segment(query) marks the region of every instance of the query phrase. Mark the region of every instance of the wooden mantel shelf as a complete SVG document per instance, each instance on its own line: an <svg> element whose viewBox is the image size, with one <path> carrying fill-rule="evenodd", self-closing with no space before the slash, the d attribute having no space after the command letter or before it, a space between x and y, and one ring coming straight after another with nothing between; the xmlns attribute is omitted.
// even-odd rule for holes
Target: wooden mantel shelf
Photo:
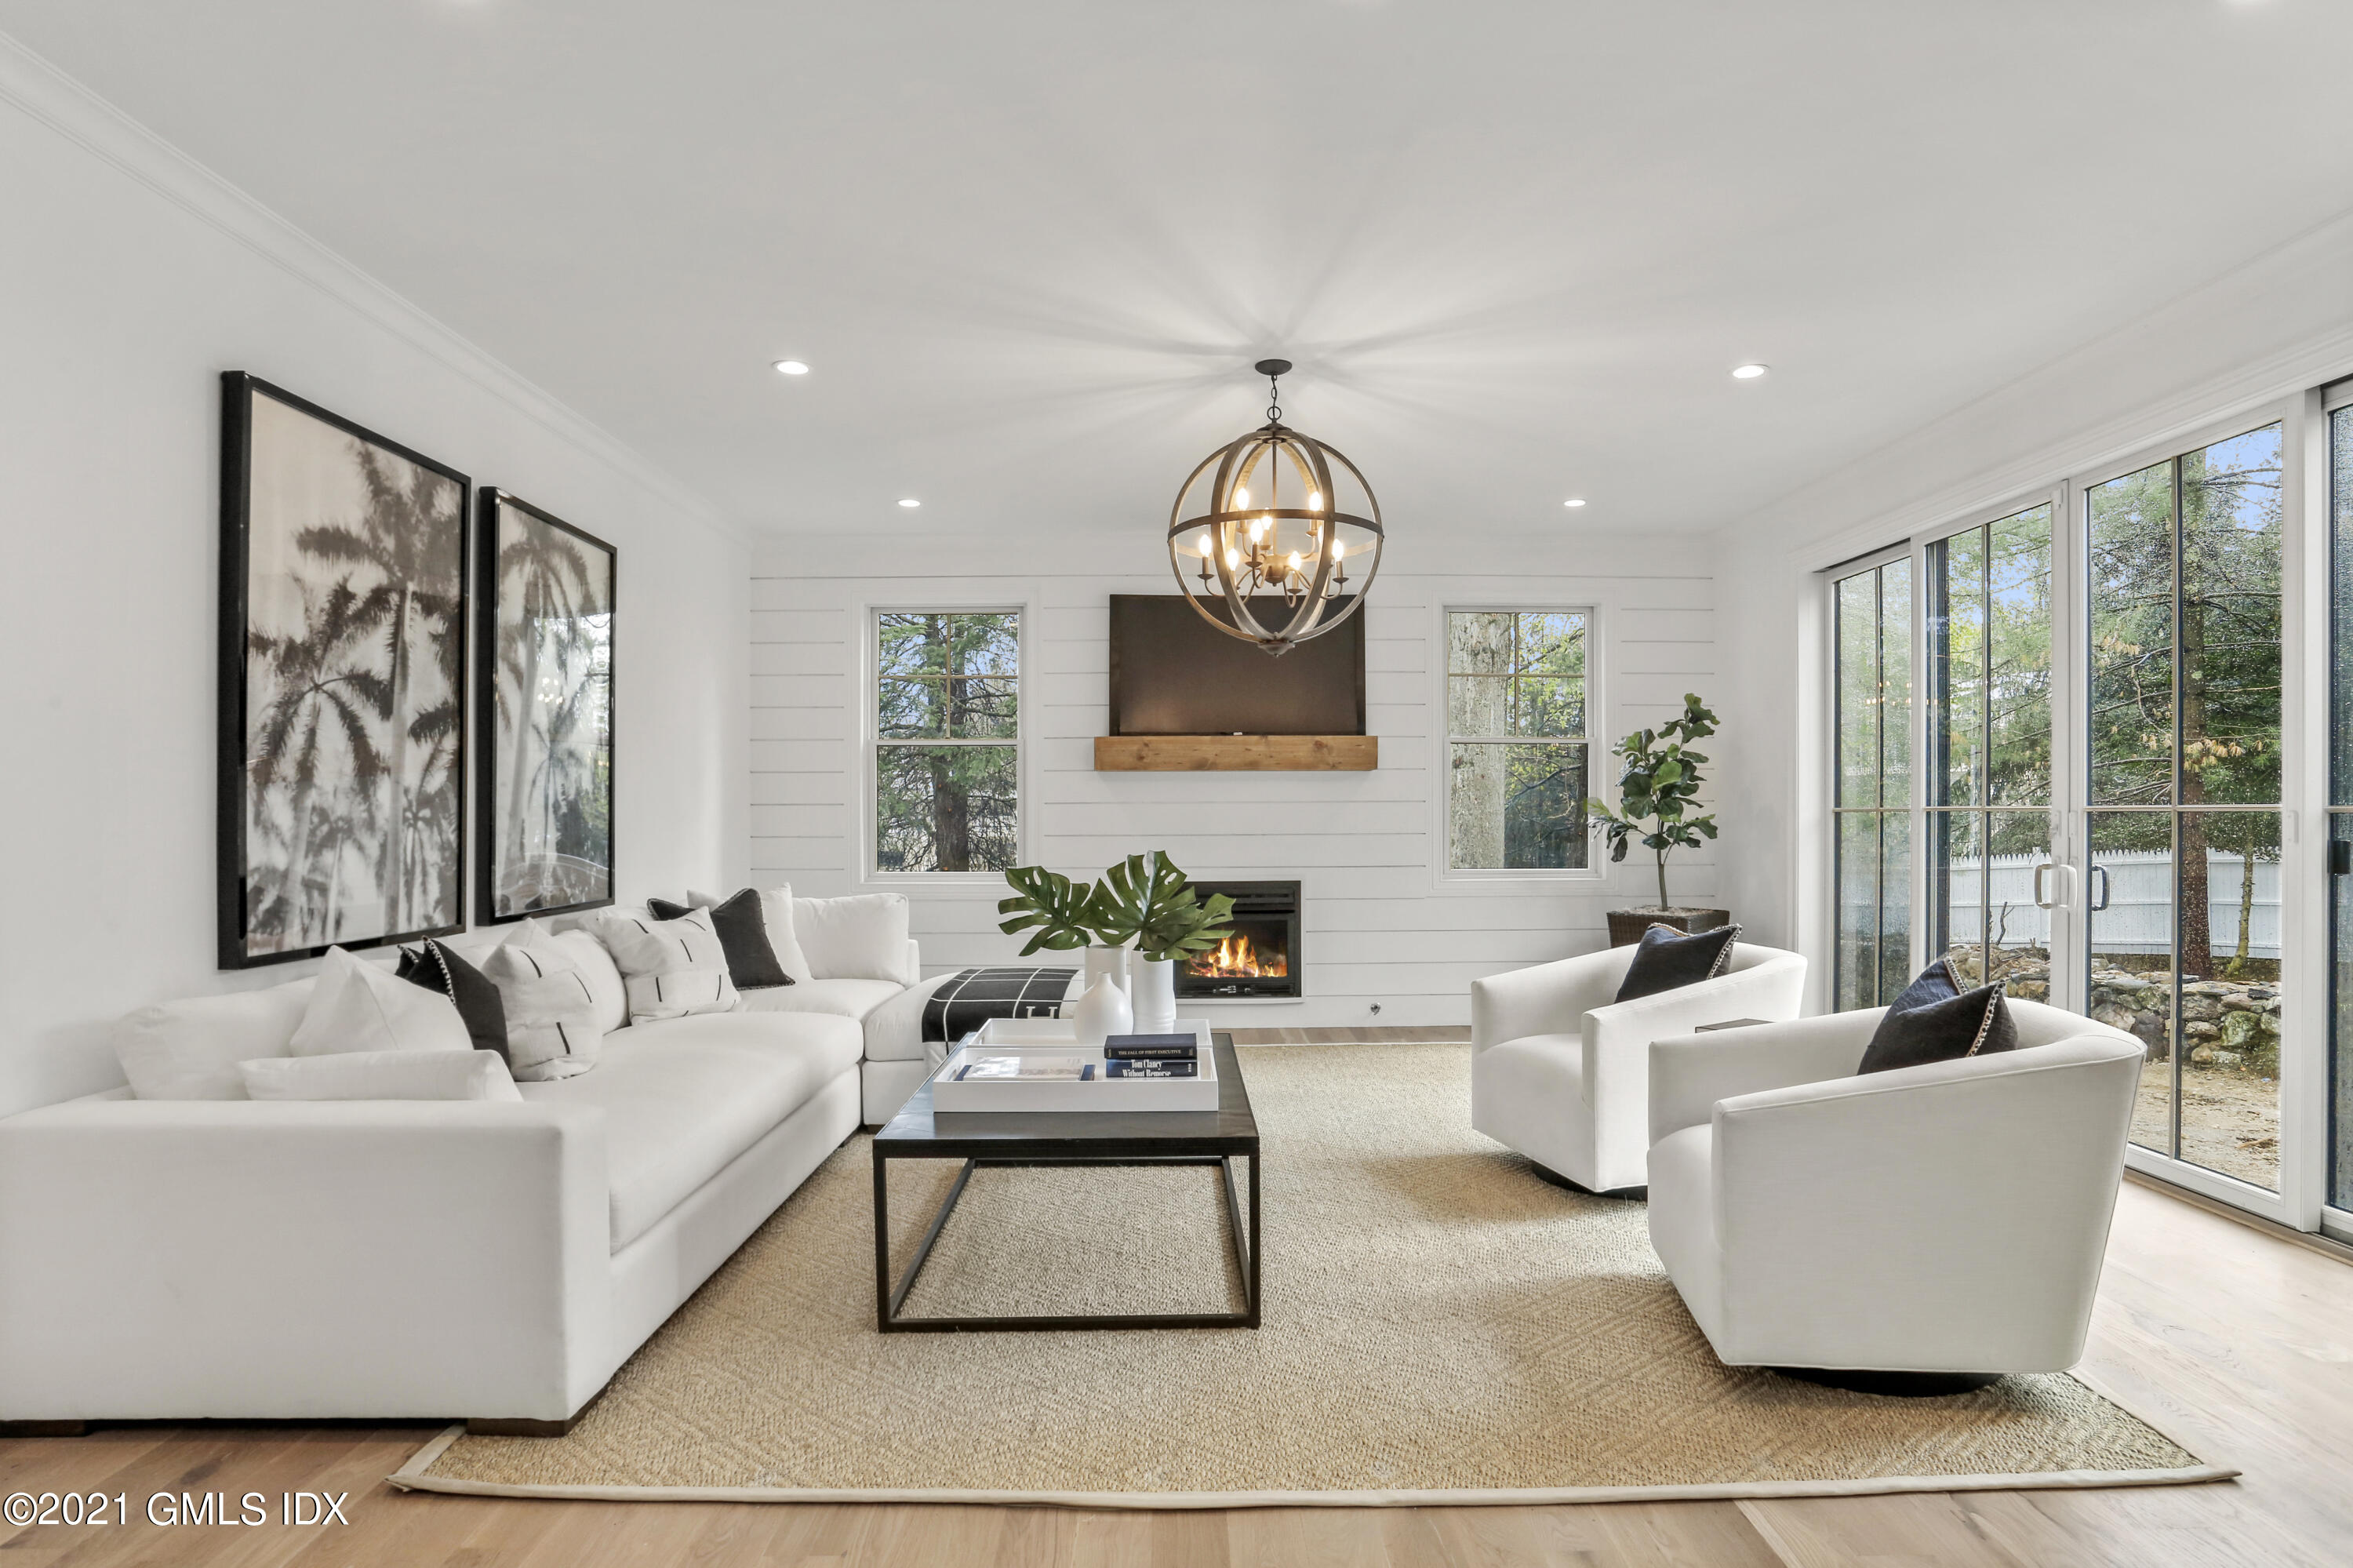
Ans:
<svg viewBox="0 0 2353 1568"><path fill-rule="evenodd" d="M1377 736L1352 735L1208 735L1102 736L1095 738L1095 769L1110 771L1202 771L1210 770L1297 771L1375 770L1377 767Z"/></svg>

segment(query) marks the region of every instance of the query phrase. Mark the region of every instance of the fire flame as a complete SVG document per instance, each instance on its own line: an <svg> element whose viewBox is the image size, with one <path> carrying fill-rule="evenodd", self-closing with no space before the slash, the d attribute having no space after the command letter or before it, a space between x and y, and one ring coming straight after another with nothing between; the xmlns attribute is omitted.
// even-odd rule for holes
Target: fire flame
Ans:
<svg viewBox="0 0 2353 1568"><path fill-rule="evenodd" d="M1214 978L1286 978L1288 955L1278 950L1261 955L1251 943L1247 935L1236 934L1222 939L1216 950L1193 956L1187 960L1187 972L1190 976Z"/></svg>

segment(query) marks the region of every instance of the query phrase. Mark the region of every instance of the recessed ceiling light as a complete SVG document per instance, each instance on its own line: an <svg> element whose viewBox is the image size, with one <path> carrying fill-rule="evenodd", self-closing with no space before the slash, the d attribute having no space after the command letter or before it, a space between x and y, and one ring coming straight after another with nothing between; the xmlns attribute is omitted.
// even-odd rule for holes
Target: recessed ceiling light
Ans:
<svg viewBox="0 0 2353 1568"><path fill-rule="evenodd" d="M1586 500L1580 497L1572 497L1564 502L1565 506L1570 508L1581 508L1587 504Z"/></svg>
<svg viewBox="0 0 2353 1568"><path fill-rule="evenodd" d="M900 507L909 509L918 508L922 503L918 498L901 498L897 503Z"/></svg>
<svg viewBox="0 0 2353 1568"><path fill-rule="evenodd" d="M786 359L775 362L774 368L783 375L797 376L807 374L809 369L808 366L797 360Z"/></svg>
<svg viewBox="0 0 2353 1568"><path fill-rule="evenodd" d="M1755 379L1766 375L1768 368L1765 364L1750 363L1735 367L1731 373L1736 379Z"/></svg>

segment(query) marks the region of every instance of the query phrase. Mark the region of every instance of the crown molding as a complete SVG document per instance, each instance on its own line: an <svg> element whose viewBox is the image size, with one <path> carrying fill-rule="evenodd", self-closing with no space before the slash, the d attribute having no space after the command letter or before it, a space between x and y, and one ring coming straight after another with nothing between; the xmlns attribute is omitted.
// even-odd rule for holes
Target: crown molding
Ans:
<svg viewBox="0 0 2353 1568"><path fill-rule="evenodd" d="M754 536L685 484L620 440L431 315L427 312L161 137L8 35L0 32L0 99L403 342L527 415L551 432L733 541L749 546Z"/></svg>

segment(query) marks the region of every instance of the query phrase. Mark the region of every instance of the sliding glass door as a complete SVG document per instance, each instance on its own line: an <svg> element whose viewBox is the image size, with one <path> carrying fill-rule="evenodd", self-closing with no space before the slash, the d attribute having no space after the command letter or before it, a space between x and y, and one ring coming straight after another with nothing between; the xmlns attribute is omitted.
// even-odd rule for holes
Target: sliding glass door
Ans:
<svg viewBox="0 0 2353 1568"><path fill-rule="evenodd" d="M1907 556L1846 571L1832 579L1836 931L1833 991L1836 1010L1882 1005L1904 988L1912 965L1911 774L1912 562Z"/></svg>
<svg viewBox="0 0 2353 1568"><path fill-rule="evenodd" d="M2272 421L2086 486L2084 496L2086 628L2084 689L2086 1012L2143 1039L2147 1050L2133 1128L2134 1143L2157 1155L2273 1192L2280 1188L2280 1046L2290 1016L2282 983L2284 426Z"/></svg>
<svg viewBox="0 0 2353 1568"><path fill-rule="evenodd" d="M1925 959L1941 955L1965 988L2000 980L2010 995L2047 1001L2052 981L2051 867L2052 785L2052 506L2046 503L1935 541L1924 550L1926 929Z"/></svg>
<svg viewBox="0 0 2353 1568"><path fill-rule="evenodd" d="M2146 1052L2130 1132L2134 1168L2307 1229L2325 1221L2353 1237L2353 383L2340 398L2311 397L2218 427L1825 574L1833 645L1833 1008L1883 1005L1917 969L1941 958L1965 984L2000 983L2009 995L2079 1011L2139 1038Z"/></svg>

